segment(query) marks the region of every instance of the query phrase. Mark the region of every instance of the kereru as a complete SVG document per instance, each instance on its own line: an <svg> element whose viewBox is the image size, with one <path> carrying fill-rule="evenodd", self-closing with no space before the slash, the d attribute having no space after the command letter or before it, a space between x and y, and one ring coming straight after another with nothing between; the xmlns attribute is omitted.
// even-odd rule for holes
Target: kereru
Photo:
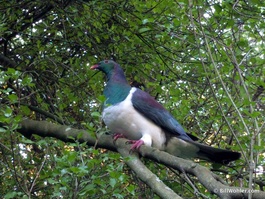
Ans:
<svg viewBox="0 0 265 199"><path fill-rule="evenodd" d="M137 149L144 144L167 152L173 155L184 158L198 158L218 163L225 164L240 158L241 154L240 153L222 149L214 148L194 141L196 137L186 133L182 127L174 117L159 103L147 93L137 88L129 86L123 71L119 64L111 60L103 60L90 68L102 71L107 76L107 83L103 92L106 99L102 116L103 120L109 129L114 133L116 139L122 136L128 138L133 145L132 145L131 149Z"/></svg>

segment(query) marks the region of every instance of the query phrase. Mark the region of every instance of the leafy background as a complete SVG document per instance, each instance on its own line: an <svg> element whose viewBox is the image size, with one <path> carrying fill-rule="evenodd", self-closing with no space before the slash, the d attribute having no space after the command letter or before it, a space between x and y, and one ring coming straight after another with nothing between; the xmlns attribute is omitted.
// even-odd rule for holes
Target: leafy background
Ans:
<svg viewBox="0 0 265 199"><path fill-rule="evenodd" d="M124 68L127 78L132 85L140 87L150 93L169 110L188 131L201 138L203 142L216 147L231 149L242 153L242 159L225 168L200 161L200 163L214 170L231 185L248 187L253 181L253 188L263 190L262 171L258 172L264 165L264 52L265 2L256 0L242 1L195 1L191 0L127 1L72 1L68 0L46 1L10 1L0 2L0 44L1 48L0 61L0 158L0 198L87 198L88 195L94 198L133 198L137 197L150 198L158 197L130 171L119 154L100 149L88 148L85 143L75 143L69 144L53 138L42 138L38 136L24 137L16 131L23 117L41 121L45 120L87 130L94 136L107 131L100 117L104 80L102 74L89 70L90 66L104 59L114 59ZM212 196L196 179L191 177L201 195L194 196L193 189L180 173L159 164L144 160L151 170L158 174L166 184L186 198Z"/></svg>

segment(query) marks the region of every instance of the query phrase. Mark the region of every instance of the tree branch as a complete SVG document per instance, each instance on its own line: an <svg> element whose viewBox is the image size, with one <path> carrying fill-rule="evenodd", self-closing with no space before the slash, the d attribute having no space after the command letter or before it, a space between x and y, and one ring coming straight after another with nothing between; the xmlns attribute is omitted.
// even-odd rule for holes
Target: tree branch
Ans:
<svg viewBox="0 0 265 199"><path fill-rule="evenodd" d="M48 4L43 7L44 8L39 8L35 10L35 12L30 13L30 15L25 17L23 20L24 23L21 23L24 25L21 25L18 29L13 31L13 32L8 35L7 34L2 37L4 38L1 42L0 40L0 45L1 45L5 42L9 41L12 38L17 34L20 33L25 30L37 21L44 18L44 17L48 15L46 14L54 8L55 7L51 4Z"/></svg>
<svg viewBox="0 0 265 199"><path fill-rule="evenodd" d="M10 67L14 68L17 64L12 60L2 54L0 54L0 65L3 65L5 68Z"/></svg>
<svg viewBox="0 0 265 199"><path fill-rule="evenodd" d="M22 103L21 104L21 105L25 105L26 106L33 111L37 112L47 117L52 119L60 124L67 124L67 123L63 121L64 120L55 115L49 112L45 111L44 110L39 108L35 106L30 105Z"/></svg>
<svg viewBox="0 0 265 199"><path fill-rule="evenodd" d="M90 146L94 146L107 149L118 152L124 157L132 157L126 162L128 165L138 176L144 182L153 189L156 194L163 198L181 198L159 180L160 179L149 170L148 170L135 154L129 154L130 146L126 144L127 139L118 139L115 144L111 141L112 139L111 135L102 135L97 138L93 137L90 133L84 130L75 129L67 126L54 124L46 121L36 121L27 119L21 122L21 127L17 131L27 137L33 134L36 134L43 137L54 137L66 142L73 142L77 141L81 142L85 142ZM246 188L236 187L231 187L222 183L219 179L217 179L215 174L210 171L206 168L189 160L187 160L173 156L165 152L143 145L138 152L144 157L165 165L173 168L179 171L188 173L197 177L200 183L210 192L222 198L248 198L248 194L249 192L253 193L252 198L255 199L260 199L265 198L265 192L257 190L250 190Z"/></svg>
<svg viewBox="0 0 265 199"><path fill-rule="evenodd" d="M126 143L127 140L123 139L118 139L116 142L117 149L118 151L125 159L129 157L129 158L126 162L126 163L137 175L142 181L146 184L158 195L162 198L168 199L172 199L172 198L176 199L180 199L182 198L178 195L171 189L167 186L153 173L145 166L139 158L137 153L130 153L130 149L128 145Z"/></svg>

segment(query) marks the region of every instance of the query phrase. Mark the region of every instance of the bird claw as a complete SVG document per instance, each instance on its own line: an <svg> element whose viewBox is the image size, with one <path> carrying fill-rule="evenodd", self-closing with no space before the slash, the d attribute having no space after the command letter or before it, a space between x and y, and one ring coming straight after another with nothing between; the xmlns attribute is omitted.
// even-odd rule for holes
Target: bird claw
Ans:
<svg viewBox="0 0 265 199"><path fill-rule="evenodd" d="M113 137L114 143L117 139L121 138L125 138L126 137L122 134L117 133L113 135Z"/></svg>
<svg viewBox="0 0 265 199"><path fill-rule="evenodd" d="M132 144L131 149L130 147L130 152L135 151L133 150L138 150L144 143L144 141L142 140L130 140L125 143L127 144ZM113 135L113 140L115 141L113 141L114 143L117 139L122 138L126 138L123 134L117 133Z"/></svg>
<svg viewBox="0 0 265 199"><path fill-rule="evenodd" d="M132 144L131 149L130 147L130 151L134 150L138 150L144 143L144 141L142 140L130 140L125 143Z"/></svg>

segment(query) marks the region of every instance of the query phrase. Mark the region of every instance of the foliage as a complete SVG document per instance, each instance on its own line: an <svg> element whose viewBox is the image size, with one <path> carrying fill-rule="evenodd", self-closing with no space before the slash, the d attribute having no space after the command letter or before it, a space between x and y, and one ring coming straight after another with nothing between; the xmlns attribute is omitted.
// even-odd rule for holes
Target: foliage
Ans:
<svg viewBox="0 0 265 199"><path fill-rule="evenodd" d="M215 0L201 1L184 0L178 1L163 0L155 1L123 1L119 0L101 1L14 1L1 1L0 8L0 43L2 50L0 56L0 141L0 173L4 181L0 181L0 198L58 198L87 198L87 195L97 198L106 198L111 195L115 198L153 197L152 191L138 181L136 176L125 166L123 160L115 153L89 148L80 143L69 144L53 139L43 138L35 136L26 138L17 133L16 129L24 118L49 121L88 130L93 135L107 132L99 117L100 105L104 99L101 97L104 83L101 74L90 71L89 66L105 58L112 58L122 65L129 80L134 85L139 86L149 92L169 110L187 130L200 138L204 142L217 147L240 151L243 155L241 159L226 169L214 168L222 174L230 184L247 187L249 183L258 182L260 175L253 175L254 171L249 163L254 163L254 168L263 167L264 161L264 85L264 14L265 3L261 1L219 1ZM149 168L178 193L188 198L194 196L192 188L183 176L163 166L148 162ZM202 193L209 195L201 184L196 184L196 188ZM209 167L209 163L199 162ZM258 184L263 189L264 183ZM257 183L253 188L259 188Z"/></svg>

